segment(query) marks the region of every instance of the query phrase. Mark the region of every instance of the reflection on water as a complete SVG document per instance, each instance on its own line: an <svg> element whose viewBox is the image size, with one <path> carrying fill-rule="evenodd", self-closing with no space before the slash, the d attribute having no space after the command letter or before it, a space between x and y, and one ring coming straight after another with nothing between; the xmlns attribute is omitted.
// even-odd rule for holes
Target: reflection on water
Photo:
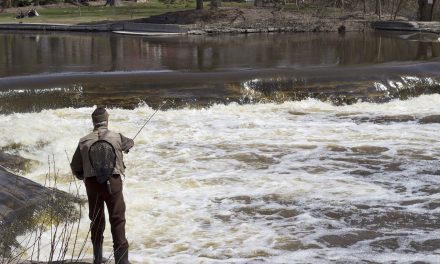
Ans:
<svg viewBox="0 0 440 264"><path fill-rule="evenodd" d="M265 34L209 36L149 37L120 36L111 34L83 34L15 33L0 33L0 88L0 113L39 111L46 108L77 107L99 105L127 108L133 108L144 102L153 107L159 105L162 100L169 100L175 104L171 107L186 106L204 106L219 103L237 102L241 103L276 102L314 98L339 104L350 104L359 101L383 102L395 98L405 99L422 94L438 93L439 89L438 72L439 65L436 60L440 53L440 43L411 41L400 38L396 33L352 33L341 35L332 33L310 34Z"/></svg>
<svg viewBox="0 0 440 264"><path fill-rule="evenodd" d="M273 68L312 65L331 66L340 65L371 64L394 61L410 61L436 58L440 56L440 43L408 41L394 36L389 33L349 33L342 35L331 33L263 34L206 36L152 37L137 37L102 34L18 33L0 33L0 76L10 76L52 72L72 72L155 70L159 69L205 71L240 68Z"/></svg>

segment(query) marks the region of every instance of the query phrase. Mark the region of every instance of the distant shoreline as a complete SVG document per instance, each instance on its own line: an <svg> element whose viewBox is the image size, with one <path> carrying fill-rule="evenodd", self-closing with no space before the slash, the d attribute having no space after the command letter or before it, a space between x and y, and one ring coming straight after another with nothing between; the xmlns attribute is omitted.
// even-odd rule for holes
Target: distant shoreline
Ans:
<svg viewBox="0 0 440 264"><path fill-rule="evenodd" d="M106 32L123 33L135 35L142 35L143 32L146 35L168 35L172 34L191 35L220 34L247 34L258 33L307 32L364 32L373 30L369 21L344 21L337 23L330 23L330 20L322 20L309 23L299 24L292 26L271 26L241 27L229 27L213 25L201 27L197 25L188 26L184 25L143 23L123 22L118 22L102 24L91 24L87 25L65 24L37 23L0 23L0 32L13 30L28 31L52 31L75 32Z"/></svg>
<svg viewBox="0 0 440 264"><path fill-rule="evenodd" d="M15 22L0 23L0 31L5 30L55 31L78 32L105 32L124 31L138 33L174 33L186 35L221 34L240 34L278 32L363 32L372 30L371 23L375 21L375 16L362 16L358 14L348 16L320 17L308 14L299 14L294 12L278 10L272 8L230 7L225 7L217 10L193 10L175 11L143 18L124 20L109 20L86 23L59 23L51 21L35 23L28 23L32 18Z"/></svg>

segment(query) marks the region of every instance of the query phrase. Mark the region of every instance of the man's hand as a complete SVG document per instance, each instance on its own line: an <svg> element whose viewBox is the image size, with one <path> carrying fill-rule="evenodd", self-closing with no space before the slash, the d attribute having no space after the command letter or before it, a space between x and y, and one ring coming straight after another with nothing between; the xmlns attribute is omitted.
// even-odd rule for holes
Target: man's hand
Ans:
<svg viewBox="0 0 440 264"><path fill-rule="evenodd" d="M132 139L125 137L121 134L120 135L121 137L122 149L124 153L128 153L130 149L134 146L134 141Z"/></svg>

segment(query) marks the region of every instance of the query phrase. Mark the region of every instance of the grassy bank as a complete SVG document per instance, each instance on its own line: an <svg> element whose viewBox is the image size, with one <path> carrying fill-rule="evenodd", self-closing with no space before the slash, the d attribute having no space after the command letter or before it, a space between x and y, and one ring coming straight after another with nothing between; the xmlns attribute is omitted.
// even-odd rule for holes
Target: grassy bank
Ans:
<svg viewBox="0 0 440 264"><path fill-rule="evenodd" d="M110 21L126 20L147 17L154 15L161 14L165 12L183 10L194 8L192 6L178 5L168 7L156 0L144 4L124 3L124 5L119 7L105 7L102 5L77 7L72 5L54 6L41 6L36 8L40 16L31 18L15 19L15 16L19 9L9 10L4 13L0 14L0 22L3 23L9 22L38 23L52 23L73 24ZM26 11L32 7L25 7L20 10Z"/></svg>
<svg viewBox="0 0 440 264"><path fill-rule="evenodd" d="M144 18L169 12L195 9L195 2L187 5L182 3L170 6L165 5L157 0L152 0L148 3L142 3L124 2L122 7L105 7L103 6L105 2L101 2L100 5L76 7L77 6L62 4L64 5L40 6L36 8L40 16L31 18L15 19L16 14L21 10L24 12L32 8L31 6L27 7L10 9L0 13L0 23L15 23L19 22L28 23L47 23L74 24L100 22L126 20ZM225 6L242 6L247 4L225 3Z"/></svg>

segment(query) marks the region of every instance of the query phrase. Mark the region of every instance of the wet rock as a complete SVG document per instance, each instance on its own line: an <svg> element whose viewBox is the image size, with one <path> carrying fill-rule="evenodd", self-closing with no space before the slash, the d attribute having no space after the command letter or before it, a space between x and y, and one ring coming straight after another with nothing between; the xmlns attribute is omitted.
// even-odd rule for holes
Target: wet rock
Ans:
<svg viewBox="0 0 440 264"><path fill-rule="evenodd" d="M355 207L362 210L370 209L371 207L371 206L364 204L356 204Z"/></svg>
<svg viewBox="0 0 440 264"><path fill-rule="evenodd" d="M427 116L420 119L419 122L421 124L425 124L440 123L440 115L430 115L432 116Z"/></svg>
<svg viewBox="0 0 440 264"><path fill-rule="evenodd" d="M239 154L226 155L225 158L230 159L236 160L246 164L247 165L257 169L266 169L268 166L276 164L279 162L271 156L267 155L263 155L255 153L237 153Z"/></svg>
<svg viewBox="0 0 440 264"><path fill-rule="evenodd" d="M439 176L440 176L440 170L428 171L430 170L424 170L419 173L424 174L432 175Z"/></svg>
<svg viewBox="0 0 440 264"><path fill-rule="evenodd" d="M232 216L230 215L226 215L216 214L218 215L214 215L214 218L218 219L225 223L227 223L231 221L232 220Z"/></svg>
<svg viewBox="0 0 440 264"><path fill-rule="evenodd" d="M303 166L302 169L307 172L311 174L321 174L326 172L329 171L329 168L324 166Z"/></svg>
<svg viewBox="0 0 440 264"><path fill-rule="evenodd" d="M440 201L438 202L432 202L426 205L425 208L432 210L439 208L440 208Z"/></svg>
<svg viewBox="0 0 440 264"><path fill-rule="evenodd" d="M418 154L417 154L410 155L411 158L417 160L426 160L430 161L437 160L437 158L431 156Z"/></svg>
<svg viewBox="0 0 440 264"><path fill-rule="evenodd" d="M0 235L0 256L9 256L11 247L18 246L16 239L17 236L22 235L39 225L40 215L46 215L49 209L51 218L54 222L67 220L76 215L77 208L74 204L82 202L80 199L69 194L55 189L45 187L32 181L8 171L4 167L0 166Z"/></svg>
<svg viewBox="0 0 440 264"><path fill-rule="evenodd" d="M429 193L427 194L432 195L440 193L440 187L428 185L426 185L419 189L419 191L426 193Z"/></svg>
<svg viewBox="0 0 440 264"><path fill-rule="evenodd" d="M277 212L275 212L284 218L287 218L294 217L300 214L299 213L297 210L289 209L280 209L282 210L277 210Z"/></svg>
<svg viewBox="0 0 440 264"><path fill-rule="evenodd" d="M274 245L274 249L280 250L291 251L303 250L310 249L317 249L321 248L321 247L315 244L304 244L301 242L297 240L290 240L286 241L282 241L278 242Z"/></svg>
<svg viewBox="0 0 440 264"><path fill-rule="evenodd" d="M364 170L353 170L355 171L350 171L349 174L354 175L367 176L369 176L375 173L370 171Z"/></svg>
<svg viewBox="0 0 440 264"><path fill-rule="evenodd" d="M343 218L347 217L347 212L339 211L330 211L323 214L332 219L339 220L343 219Z"/></svg>
<svg viewBox="0 0 440 264"><path fill-rule="evenodd" d="M294 200L292 200L287 197L282 196L278 194L269 194L262 197L262 198L265 203L273 203L287 206L288 205L292 205L294 204Z"/></svg>
<svg viewBox="0 0 440 264"><path fill-rule="evenodd" d="M294 209L284 208L268 208L257 206L245 206L247 207L242 207L234 209L234 212L250 216L261 216L265 217L270 216L275 216L285 218L290 218L299 215L298 211Z"/></svg>
<svg viewBox="0 0 440 264"><path fill-rule="evenodd" d="M338 33L343 34L346 32L346 27L344 25L340 25L342 26L338 27Z"/></svg>
<svg viewBox="0 0 440 264"><path fill-rule="evenodd" d="M397 194L398 193L403 193L407 191L407 188L404 186L395 186L394 188Z"/></svg>
<svg viewBox="0 0 440 264"><path fill-rule="evenodd" d="M410 115L398 115L394 116L389 116L369 117L357 117L353 118L354 121L358 123L363 123L370 122L378 124L382 124L402 122L406 122L415 121L415 117Z"/></svg>
<svg viewBox="0 0 440 264"><path fill-rule="evenodd" d="M431 239L421 242L416 242L414 241L410 242L410 246L416 250L417 251L425 251L430 252L435 251L440 249L440 239Z"/></svg>
<svg viewBox="0 0 440 264"><path fill-rule="evenodd" d="M252 201L252 197L243 195L242 196L238 196L232 197L230 199L236 202L237 202L245 204L250 204Z"/></svg>
<svg viewBox="0 0 440 264"><path fill-rule="evenodd" d="M377 166L383 165L383 161L381 160L372 159L354 158L350 158L340 157L342 158L337 157L337 158L332 159L336 161L341 161L355 164L359 165L363 165L368 168L372 170L378 170L381 168L379 167L374 167Z"/></svg>
<svg viewBox="0 0 440 264"><path fill-rule="evenodd" d="M329 235L323 236L319 239L317 240L325 244L330 247L348 247L353 245L361 241L374 239L381 236L381 234L377 232L365 230L364 231L360 231L353 233L346 234L340 235Z"/></svg>
<svg viewBox="0 0 440 264"><path fill-rule="evenodd" d="M258 29L248 28L247 30L246 28L246 33L258 33L261 31Z"/></svg>
<svg viewBox="0 0 440 264"><path fill-rule="evenodd" d="M294 111L289 111L289 114L294 115L299 115L299 116L303 115L307 115L308 114L304 112Z"/></svg>
<svg viewBox="0 0 440 264"><path fill-rule="evenodd" d="M328 144L327 149L334 152L343 152L347 151L347 148L343 147L344 146L333 145L329 145Z"/></svg>
<svg viewBox="0 0 440 264"><path fill-rule="evenodd" d="M208 33L203 30L191 30L187 32L189 33L187 34L192 35L203 35Z"/></svg>
<svg viewBox="0 0 440 264"><path fill-rule="evenodd" d="M0 151L0 165L5 167L11 170L18 172L20 171L25 172L29 171L30 169L38 164L38 162L36 161L24 158L17 155L10 154Z"/></svg>
<svg viewBox="0 0 440 264"><path fill-rule="evenodd" d="M386 212L382 211L370 211L366 213L356 214L352 215L349 219L345 220L352 225L357 227L381 229L384 228L390 228L397 229L395 228L410 229L436 229L440 228L440 222L437 220L440 216L439 214L420 214L408 212L392 208L388 208Z"/></svg>
<svg viewBox="0 0 440 264"><path fill-rule="evenodd" d="M371 246L377 250L381 251L385 251L386 249L390 250L394 250L393 251L399 248L400 247L399 242L397 238L388 238L390 239L385 239L372 242L370 245Z"/></svg>
<svg viewBox="0 0 440 264"><path fill-rule="evenodd" d="M388 148L375 146L370 146L366 145L364 146L360 146L351 148L352 151L356 153L363 154L376 155L389 150Z"/></svg>
<svg viewBox="0 0 440 264"><path fill-rule="evenodd" d="M399 171L403 171L403 169L399 166L403 165L399 163L389 163L384 165L384 170L387 171L394 172Z"/></svg>
<svg viewBox="0 0 440 264"><path fill-rule="evenodd" d="M414 200L409 200L400 202L400 205L405 206L413 205L423 203L427 201L423 199L416 199Z"/></svg>

